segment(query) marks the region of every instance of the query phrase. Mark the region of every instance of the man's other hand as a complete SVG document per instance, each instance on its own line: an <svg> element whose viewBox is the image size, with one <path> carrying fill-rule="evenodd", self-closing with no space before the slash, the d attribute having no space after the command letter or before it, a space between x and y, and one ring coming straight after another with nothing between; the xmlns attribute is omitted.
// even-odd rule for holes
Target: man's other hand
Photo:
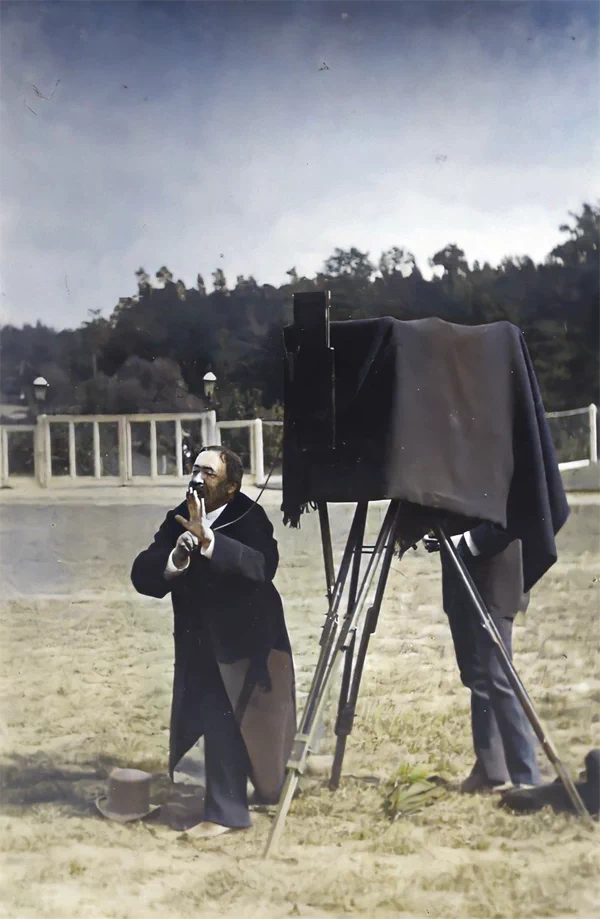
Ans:
<svg viewBox="0 0 600 919"><path fill-rule="evenodd" d="M439 542L435 537L429 536L425 536L423 539L424 546L429 553L437 552L440 551L440 546Z"/></svg>
<svg viewBox="0 0 600 919"><path fill-rule="evenodd" d="M186 564L188 559L194 551L198 549L199 543L198 539L192 532L185 532L179 536L174 549L172 557L173 564L178 568L183 568Z"/></svg>

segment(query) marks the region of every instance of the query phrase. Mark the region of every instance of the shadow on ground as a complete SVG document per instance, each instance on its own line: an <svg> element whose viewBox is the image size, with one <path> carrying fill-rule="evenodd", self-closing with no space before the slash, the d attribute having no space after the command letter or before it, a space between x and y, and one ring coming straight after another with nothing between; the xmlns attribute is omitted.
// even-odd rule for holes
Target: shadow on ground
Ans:
<svg viewBox="0 0 600 919"><path fill-rule="evenodd" d="M40 805L53 804L60 805L62 815L73 817L100 817L94 801L105 793L108 776L113 768L123 766L122 762L110 756L101 756L96 761L75 765L61 762L59 757L50 757L42 751L32 756L12 755L0 763L0 812L7 816L20 816ZM187 780L187 773L179 773L177 782L173 783L167 774L157 770L146 760L128 763L129 768L141 769L152 774L151 803L162 805L151 821L180 828L191 820L198 822L202 813L204 790L198 782L198 767L190 766L194 776Z"/></svg>

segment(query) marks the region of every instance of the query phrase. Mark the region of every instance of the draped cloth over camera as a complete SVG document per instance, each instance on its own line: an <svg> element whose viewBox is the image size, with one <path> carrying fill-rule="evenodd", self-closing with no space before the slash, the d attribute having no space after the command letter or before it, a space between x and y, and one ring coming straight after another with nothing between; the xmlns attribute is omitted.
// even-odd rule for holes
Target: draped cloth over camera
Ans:
<svg viewBox="0 0 600 919"><path fill-rule="evenodd" d="M569 511L536 377L523 335L516 326L504 321L482 326L461 326L433 318L411 321L386 318L330 323L330 342L335 354L335 449L303 453L298 436L298 422L310 409L294 386L294 363L304 359L298 352L287 362L283 471L283 521L298 527L301 515L313 501L346 502L398 499L404 502L398 536L401 549L420 539L437 519L450 534L463 532L487 520L522 542L525 590L529 590L556 560L555 535L567 518ZM289 353L294 351L293 326L285 340Z"/></svg>

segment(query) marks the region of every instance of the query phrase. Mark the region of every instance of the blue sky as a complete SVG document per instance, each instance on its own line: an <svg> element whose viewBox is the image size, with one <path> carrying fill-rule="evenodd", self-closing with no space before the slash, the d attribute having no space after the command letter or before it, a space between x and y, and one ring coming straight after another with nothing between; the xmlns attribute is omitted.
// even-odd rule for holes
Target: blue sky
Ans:
<svg viewBox="0 0 600 919"><path fill-rule="evenodd" d="M212 270L221 266L232 285L237 274L254 274L260 283L281 284L289 267L313 275L335 247L357 246L377 261L381 250L397 244L411 249L425 274L429 256L454 241L474 260L497 262L507 254L528 254L540 261L557 242L568 211L599 198L598 4L575 2L505 3L353 2L175 2L2 2L1 14L0 155L1 234L0 319L17 324L40 319L58 328L79 325L93 308L108 316L120 297L136 292L134 271L141 266L152 274L164 263L190 286L201 271L210 289Z"/></svg>

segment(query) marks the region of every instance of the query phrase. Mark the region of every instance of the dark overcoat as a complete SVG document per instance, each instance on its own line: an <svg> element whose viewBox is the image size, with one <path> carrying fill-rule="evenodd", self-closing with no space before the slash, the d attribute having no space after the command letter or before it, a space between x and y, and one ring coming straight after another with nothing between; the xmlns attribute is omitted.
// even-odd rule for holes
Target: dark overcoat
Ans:
<svg viewBox="0 0 600 919"><path fill-rule="evenodd" d="M521 542L510 538L506 531L493 524L487 522L471 529L471 537L480 554L475 557L462 539L456 550L464 562L482 599L493 618L514 618L519 611L526 611L529 601L529 595L524 593L522 550ZM448 613L464 614L471 610L471 601L450 560L442 549L443 597L444 608Z"/></svg>
<svg viewBox="0 0 600 919"><path fill-rule="evenodd" d="M184 528L175 519L176 514L189 519L186 502L168 512L153 541L133 562L131 578L136 591L159 599L171 593L174 613L175 662L171 719L169 769L171 776L180 759L204 733L200 700L209 689L206 662L210 656L216 661L250 758L253 784L262 799L277 800L296 729L294 674L290 644L285 624L281 599L273 583L279 556L273 528L264 510L240 492L214 522L214 551L210 560L194 552L187 571L167 581L164 576L168 558Z"/></svg>

